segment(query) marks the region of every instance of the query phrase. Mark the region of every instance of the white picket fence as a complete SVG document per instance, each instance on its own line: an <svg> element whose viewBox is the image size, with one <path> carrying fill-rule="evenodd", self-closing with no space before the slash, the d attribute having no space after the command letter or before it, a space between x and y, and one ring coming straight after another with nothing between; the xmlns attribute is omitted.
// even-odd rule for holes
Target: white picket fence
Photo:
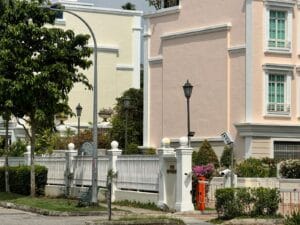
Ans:
<svg viewBox="0 0 300 225"><path fill-rule="evenodd" d="M158 184L159 164L159 160L158 156L147 156L139 155L129 156L123 155L118 157L117 164L118 177L117 178L117 188L122 189L144 190L158 192Z"/></svg>
<svg viewBox="0 0 300 225"><path fill-rule="evenodd" d="M132 190L143 191L158 192L159 156L139 155L119 155L117 161L117 185L118 189ZM60 156L35 156L35 164L45 166L48 170L48 174L47 185L65 185L66 166L67 164L66 157ZM70 171L73 175L73 186L88 186L92 185L92 156L76 156L71 158L70 167ZM98 187L106 187L107 174L109 167L109 156L99 156L97 161L98 165ZM24 165L25 161L24 157L9 157L9 165L12 166ZM5 158L0 157L0 166L4 166L5 162Z"/></svg>

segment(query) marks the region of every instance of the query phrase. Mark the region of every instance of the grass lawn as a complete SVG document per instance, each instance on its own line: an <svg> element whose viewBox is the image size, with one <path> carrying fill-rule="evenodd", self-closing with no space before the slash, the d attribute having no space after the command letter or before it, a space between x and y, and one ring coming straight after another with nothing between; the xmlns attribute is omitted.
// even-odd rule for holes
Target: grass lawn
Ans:
<svg viewBox="0 0 300 225"><path fill-rule="evenodd" d="M66 212L93 211L104 211L108 210L106 208L102 206L94 207L77 207L78 200L59 198L34 197L26 196L10 193L0 192L0 201L4 201L11 202L16 204L29 206L31 207L49 210L54 211Z"/></svg>

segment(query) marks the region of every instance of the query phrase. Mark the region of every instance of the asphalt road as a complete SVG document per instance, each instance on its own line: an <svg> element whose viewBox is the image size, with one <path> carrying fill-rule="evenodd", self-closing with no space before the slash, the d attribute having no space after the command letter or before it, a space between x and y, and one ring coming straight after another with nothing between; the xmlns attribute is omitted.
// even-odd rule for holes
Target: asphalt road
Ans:
<svg viewBox="0 0 300 225"><path fill-rule="evenodd" d="M85 221L98 219L102 217L96 216L87 216L89 217L84 216L68 217L62 216L58 217L54 216L45 216L22 211L13 209L8 209L0 207L0 225L84 225Z"/></svg>
<svg viewBox="0 0 300 225"><path fill-rule="evenodd" d="M107 216L103 217L99 216L45 216L29 212L13 209L9 209L0 207L0 225L85 225L85 221L91 221L103 218L103 219L107 219ZM175 216L184 220L187 225L212 225L203 221L204 218L200 218L197 214L190 214L192 215L185 214L181 215L179 214Z"/></svg>

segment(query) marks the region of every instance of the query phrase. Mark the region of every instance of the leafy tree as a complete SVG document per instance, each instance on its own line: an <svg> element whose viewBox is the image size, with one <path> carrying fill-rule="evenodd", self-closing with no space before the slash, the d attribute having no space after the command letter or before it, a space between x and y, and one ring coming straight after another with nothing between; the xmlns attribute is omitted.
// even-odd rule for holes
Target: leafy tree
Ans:
<svg viewBox="0 0 300 225"><path fill-rule="evenodd" d="M125 144L125 136L124 138L125 131L125 127L126 109L124 106L124 99L128 97L130 98L130 106L128 110L128 120L127 125L128 143L132 146L132 144L141 145L143 138L143 90L139 89L130 88L130 89L124 92L123 96L116 99L117 103L115 109L115 113L112 117L112 121L111 138L118 141L120 145L124 148Z"/></svg>
<svg viewBox="0 0 300 225"><path fill-rule="evenodd" d="M159 8L160 10L162 5L161 2L163 0L146 0L149 4L149 6L154 6L156 10L157 9L158 10Z"/></svg>
<svg viewBox="0 0 300 225"><path fill-rule="evenodd" d="M215 168L219 168L219 161L210 143L206 140L204 140L198 152L194 152L193 155L193 164L196 165L206 165L210 163L212 163L213 164Z"/></svg>
<svg viewBox="0 0 300 225"><path fill-rule="evenodd" d="M73 31L50 27L45 27L44 24L54 24L55 20L55 12L39 6L50 3L46 0L0 0L0 101L2 105L0 107L5 106L17 119L22 118L29 126L18 121L24 128L30 140L31 148L31 196L35 195L34 153L35 149L36 134L47 128L54 128L54 115L60 112L63 112L68 115L72 115L72 111L68 105L68 95L75 83L82 83L91 89L91 87L86 76L79 69L86 69L92 64L88 58L93 51L87 47L89 35L75 35Z"/></svg>
<svg viewBox="0 0 300 225"><path fill-rule="evenodd" d="M231 167L231 161L232 157L231 159L233 152L233 148L228 146L229 145L225 145L223 152L221 156L220 161L221 166L223 166L227 168ZM233 157L233 162L235 165L235 160ZM233 156L234 158L234 155Z"/></svg>
<svg viewBox="0 0 300 225"><path fill-rule="evenodd" d="M127 10L136 10L136 9L135 5L129 2L125 3L127 4L122 5L122 9Z"/></svg>

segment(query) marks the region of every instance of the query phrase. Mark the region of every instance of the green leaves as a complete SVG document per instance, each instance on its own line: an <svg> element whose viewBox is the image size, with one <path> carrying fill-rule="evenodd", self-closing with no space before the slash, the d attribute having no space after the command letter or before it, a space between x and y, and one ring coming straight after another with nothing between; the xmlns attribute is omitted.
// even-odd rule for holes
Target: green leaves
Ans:
<svg viewBox="0 0 300 225"><path fill-rule="evenodd" d="M68 106L68 95L75 83L82 83L91 89L91 87L86 76L79 69L88 69L92 62L89 60L92 50L86 46L88 42L89 36L84 34L76 35L73 31L69 30L65 31L58 28L48 28L43 25L48 24L53 24L55 20L55 11L39 7L42 5L47 5L49 1L41 0L34 0L30 1L22 0L0 0L0 21L0 91L0 102L6 102L10 104L0 104L0 111L4 111L4 106L9 107L12 112L15 116L26 116L30 118L30 123L36 123L34 127L41 128L53 127L54 120L54 115L62 110L67 114L71 114L71 110Z"/></svg>

